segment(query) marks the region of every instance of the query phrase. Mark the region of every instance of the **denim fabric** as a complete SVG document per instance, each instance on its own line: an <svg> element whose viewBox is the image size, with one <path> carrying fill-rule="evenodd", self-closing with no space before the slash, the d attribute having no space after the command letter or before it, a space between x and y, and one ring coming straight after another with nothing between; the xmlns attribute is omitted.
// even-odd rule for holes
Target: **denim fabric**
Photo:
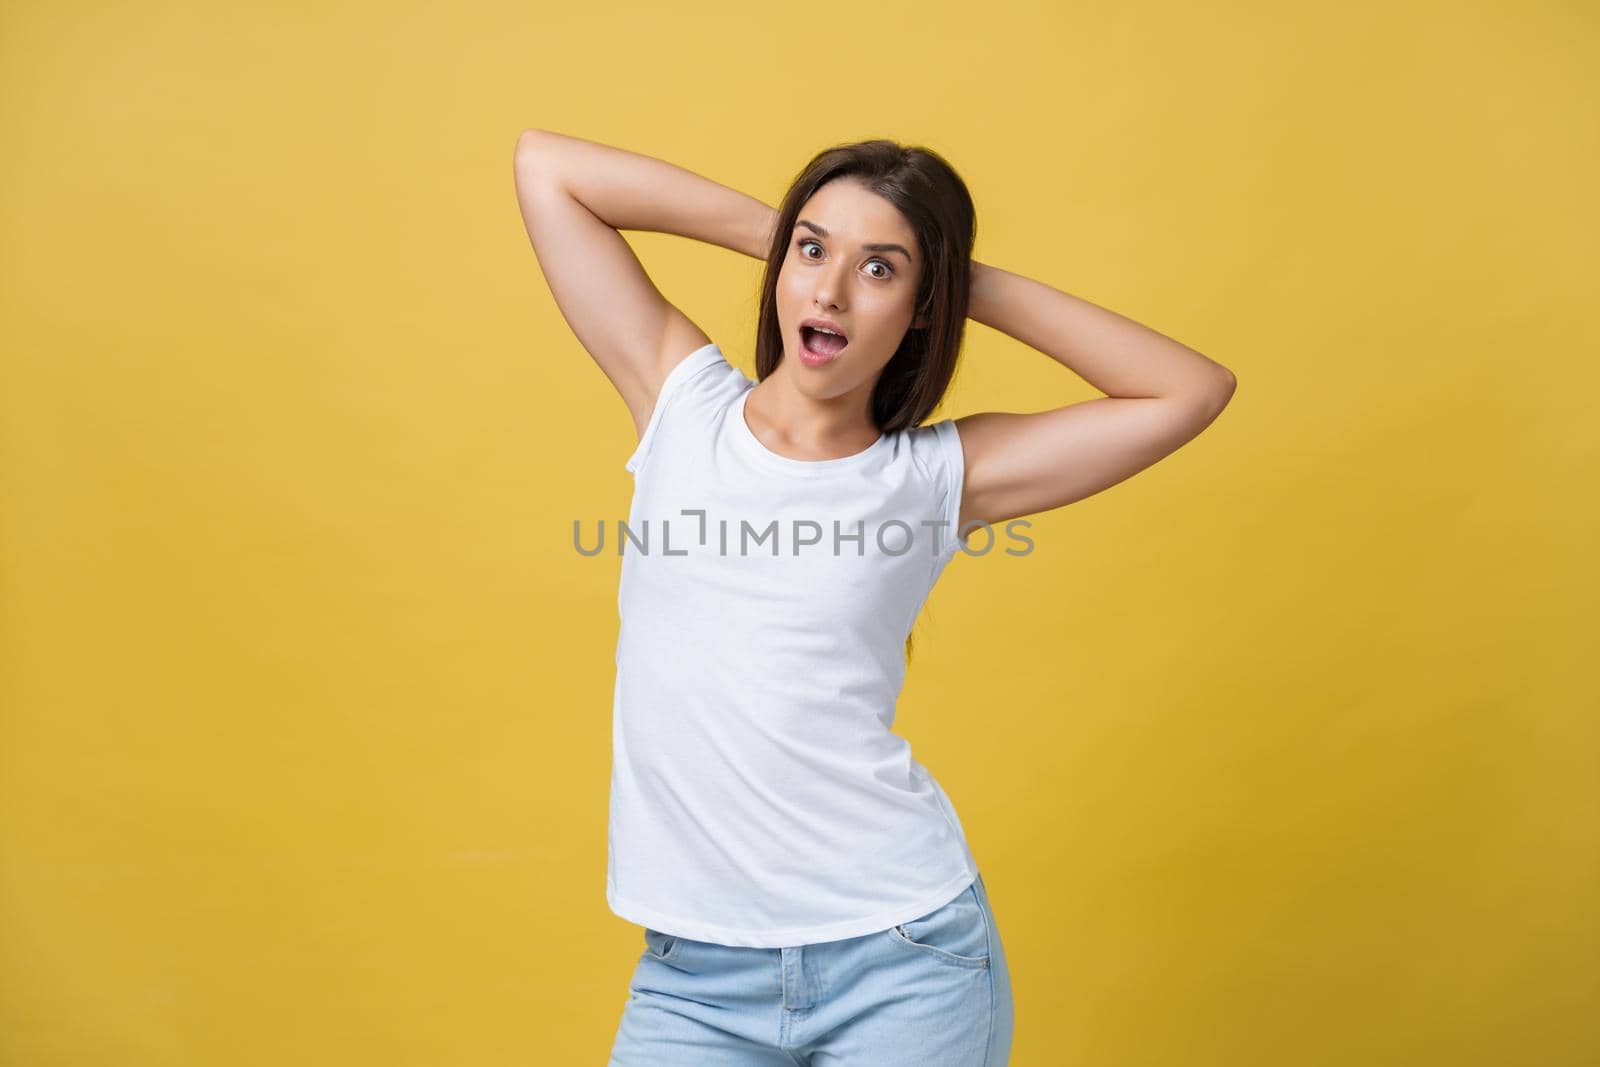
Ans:
<svg viewBox="0 0 1600 1067"><path fill-rule="evenodd" d="M920 918L855 938L784 948L735 947L677 937L645 928L645 948L635 968L608 1067L1001 1067L1009 1062L1014 1017L1009 970L981 874L955 898Z"/></svg>

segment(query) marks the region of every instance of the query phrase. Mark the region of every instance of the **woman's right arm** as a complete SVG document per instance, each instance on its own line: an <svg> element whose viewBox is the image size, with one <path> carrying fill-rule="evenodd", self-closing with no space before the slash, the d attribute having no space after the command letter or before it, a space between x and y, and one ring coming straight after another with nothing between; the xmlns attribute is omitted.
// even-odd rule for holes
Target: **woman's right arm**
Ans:
<svg viewBox="0 0 1600 1067"><path fill-rule="evenodd" d="M514 171L520 210L537 258L564 319L624 399L642 435L663 379L682 358L709 342L704 332L659 293L619 231L627 229L669 233L700 240L764 260L776 211L759 200L663 160L545 130L529 129L519 135L514 156Z"/></svg>

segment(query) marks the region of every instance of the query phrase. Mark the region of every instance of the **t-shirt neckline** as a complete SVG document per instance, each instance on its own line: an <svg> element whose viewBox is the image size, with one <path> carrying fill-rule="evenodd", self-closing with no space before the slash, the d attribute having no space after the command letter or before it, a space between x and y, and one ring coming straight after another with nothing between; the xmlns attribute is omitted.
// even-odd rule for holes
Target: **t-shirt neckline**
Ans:
<svg viewBox="0 0 1600 1067"><path fill-rule="evenodd" d="M733 407L732 417L735 424L735 435L743 444L748 452L758 460L775 469L803 475L831 473L858 466L871 460L888 445L891 435L883 433L866 449L847 456L820 460L806 460L785 456L775 452L762 443L747 422L744 414L747 401L756 384L750 382Z"/></svg>

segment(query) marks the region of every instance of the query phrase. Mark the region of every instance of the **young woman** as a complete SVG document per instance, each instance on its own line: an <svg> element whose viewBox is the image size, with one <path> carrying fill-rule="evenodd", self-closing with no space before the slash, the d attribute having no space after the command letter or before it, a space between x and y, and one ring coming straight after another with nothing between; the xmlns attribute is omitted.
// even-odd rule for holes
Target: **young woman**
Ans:
<svg viewBox="0 0 1600 1067"><path fill-rule="evenodd" d="M645 932L609 1062L620 1067L776 1065L988 1067L1008 1062L1014 1017L1008 968L984 882L949 798L892 728L915 619L943 569L959 550L980 555L994 539L987 525L1059 507L1126 479L1198 435L1228 403L1235 380L1220 364L1150 329L1041 283L973 261L974 207L964 183L937 153L881 140L831 147L808 163L777 208L658 159L545 130L526 130L516 144L514 176L525 227L560 312L632 412L639 440L625 466L636 477L620 586L607 883L608 906ZM755 346L756 383L728 363L719 346L657 291L618 230L673 232L766 260ZM949 387L969 316L1042 351L1109 395L1036 413L985 412L923 425Z"/></svg>

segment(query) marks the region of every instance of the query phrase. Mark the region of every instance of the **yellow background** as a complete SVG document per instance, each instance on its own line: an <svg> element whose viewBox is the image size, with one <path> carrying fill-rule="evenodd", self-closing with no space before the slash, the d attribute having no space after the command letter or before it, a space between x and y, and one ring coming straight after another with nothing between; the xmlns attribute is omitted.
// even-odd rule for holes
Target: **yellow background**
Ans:
<svg viewBox="0 0 1600 1067"><path fill-rule="evenodd" d="M1203 436L1131 481L1033 520L1031 557L957 558L927 606L896 727L951 794L980 861L1014 974L1017 1066L1592 1065L1600 1052L1600 742L1592 654L1596 599L1596 12L1587 4L714 4L578 7L517 4L32 4L0 10L0 328L0 1063L25 1067L603 1064L643 939L603 899L618 559L577 555L570 527L627 514L628 412L561 320L521 226L510 167L517 132L538 125L660 156L774 203L805 160L826 144L880 135L936 147L962 171L979 205L978 257L1117 310L1208 354L1238 375L1234 402ZM758 262L665 234L628 235L658 285L750 373ZM1098 394L1048 358L976 323L944 414L1052 407Z"/></svg>

